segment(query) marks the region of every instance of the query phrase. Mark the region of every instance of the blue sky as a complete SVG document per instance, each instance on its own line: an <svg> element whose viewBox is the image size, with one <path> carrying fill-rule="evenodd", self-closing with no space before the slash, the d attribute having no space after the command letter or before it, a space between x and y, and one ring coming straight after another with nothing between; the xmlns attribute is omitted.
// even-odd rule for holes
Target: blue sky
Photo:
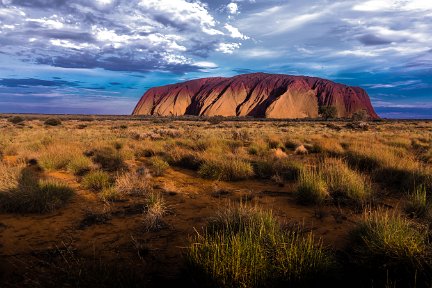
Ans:
<svg viewBox="0 0 432 288"><path fill-rule="evenodd" d="M316 76L351 85L360 86L367 90L374 106L381 116L393 118L432 118L432 0L372 0L368 1L346 0L339 1L317 0L239 0L233 1L151 0L0 0L0 112L115 114L129 114L147 88L196 78L215 76L231 76L242 73L261 72Z"/></svg>

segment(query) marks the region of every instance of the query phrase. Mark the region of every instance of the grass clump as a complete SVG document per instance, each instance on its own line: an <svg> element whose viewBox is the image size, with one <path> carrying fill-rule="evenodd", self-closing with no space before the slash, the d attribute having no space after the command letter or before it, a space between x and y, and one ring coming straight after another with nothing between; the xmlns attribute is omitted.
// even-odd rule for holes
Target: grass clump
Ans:
<svg viewBox="0 0 432 288"><path fill-rule="evenodd" d="M153 175L157 177L160 176L164 175L166 171L169 167L169 163L163 159L159 157L153 157L150 159L150 163L152 167Z"/></svg>
<svg viewBox="0 0 432 288"><path fill-rule="evenodd" d="M201 177L211 179L216 179L220 180L229 181L243 180L251 177L255 174L252 165L248 162L243 160L236 157L231 158L208 159L201 165L198 172Z"/></svg>
<svg viewBox="0 0 432 288"><path fill-rule="evenodd" d="M293 161L289 159L284 158L278 159L273 157L268 157L259 160L254 163L253 168L254 166L254 171L257 177L265 179L270 179L273 175L278 175L285 180L297 180L303 167L301 163Z"/></svg>
<svg viewBox="0 0 432 288"><path fill-rule="evenodd" d="M339 159L325 159L321 166L322 173L327 184L329 192L333 199L344 202L351 203L358 205L363 204L371 197L372 191L370 182L366 177L351 169L349 167L345 162Z"/></svg>
<svg viewBox="0 0 432 288"><path fill-rule="evenodd" d="M299 177L299 181L296 193L296 197L298 202L302 204L320 204L326 200L329 196L328 186L325 181L321 172L317 168L313 167L309 167L302 170Z"/></svg>
<svg viewBox="0 0 432 288"><path fill-rule="evenodd" d="M271 213L262 211L256 208L242 205L238 208L230 208L220 214L217 218L210 222L203 234L198 233L191 239L192 243L186 255L189 266L195 279L211 287L272 287L280 285L308 286L322 282L332 267L333 262L331 257L327 254L320 241L316 241L311 233L303 235L297 230L287 232L281 229L278 223Z"/></svg>
<svg viewBox="0 0 432 288"><path fill-rule="evenodd" d="M94 166L94 165L90 159L84 156L78 156L71 159L67 166L67 170L73 174L77 176L82 176L91 171Z"/></svg>
<svg viewBox="0 0 432 288"><path fill-rule="evenodd" d="M85 175L82 179L82 184L84 188L94 191L98 192L110 187L112 183L110 175L106 172L100 170L96 170L89 173Z"/></svg>
<svg viewBox="0 0 432 288"><path fill-rule="evenodd" d="M49 171L66 169L71 161L77 157L78 151L66 145L50 145L41 151L40 155L38 158L40 165L44 168Z"/></svg>
<svg viewBox="0 0 432 288"><path fill-rule="evenodd" d="M415 283L421 287L425 283L427 287L431 282L431 271L430 248L428 240L428 232L426 228L412 222L398 214L391 214L386 211L379 210L365 215L364 219L353 233L354 244L353 248L355 263L373 280L376 276L378 281L385 281L379 277L386 275L397 282L401 283L402 287L407 287Z"/></svg>
<svg viewBox="0 0 432 288"><path fill-rule="evenodd" d="M115 182L114 187L117 192L121 195L132 195L134 196L147 195L152 189L150 178L150 176L148 173L132 172L128 172L117 176Z"/></svg>
<svg viewBox="0 0 432 288"><path fill-rule="evenodd" d="M428 196L427 194L426 187L423 185L419 185L413 192L408 195L408 200L404 208L406 213L412 217L421 218L425 217L429 215L431 206L428 200Z"/></svg>
<svg viewBox="0 0 432 288"><path fill-rule="evenodd" d="M121 200L123 195L115 188L116 187L111 186L103 189L98 195L103 201L109 202L113 202Z"/></svg>
<svg viewBox="0 0 432 288"><path fill-rule="evenodd" d="M162 219L164 215L165 215L167 211L167 207L164 199L160 193L155 193L149 194L146 200L146 212L144 216L144 223L146 227L149 231L157 231L164 228L165 224Z"/></svg>
<svg viewBox="0 0 432 288"><path fill-rule="evenodd" d="M405 148L388 146L380 143L376 143L368 145L360 143L354 143L346 153L348 163L353 166L363 171L371 172L375 180L378 181L383 182L389 186L407 191L415 185L424 184L431 184L432 180L430 174L415 158L412 154L408 152Z"/></svg>

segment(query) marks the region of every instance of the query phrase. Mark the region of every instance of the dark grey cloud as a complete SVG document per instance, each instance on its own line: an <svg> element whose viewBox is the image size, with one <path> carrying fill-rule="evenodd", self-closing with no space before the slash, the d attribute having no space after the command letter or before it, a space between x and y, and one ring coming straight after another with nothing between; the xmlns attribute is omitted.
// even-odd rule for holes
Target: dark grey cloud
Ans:
<svg viewBox="0 0 432 288"><path fill-rule="evenodd" d="M35 86L53 87L54 86L71 86L75 87L79 85L78 84L77 82L73 82L62 80L45 80L33 78L20 79L12 78L3 78L5 79L0 79L0 86L9 87L14 87L27 88Z"/></svg>
<svg viewBox="0 0 432 288"><path fill-rule="evenodd" d="M387 45L392 43L392 41L384 38L378 37L374 35L370 34L365 34L367 35L363 35L358 38L361 43L368 46L371 45L371 46L376 45Z"/></svg>
<svg viewBox="0 0 432 288"><path fill-rule="evenodd" d="M68 1L66 0L33 0L29 1L25 0L12 0L11 3L13 5L25 7L28 7L40 9L47 8L55 8L63 6L65 6Z"/></svg>

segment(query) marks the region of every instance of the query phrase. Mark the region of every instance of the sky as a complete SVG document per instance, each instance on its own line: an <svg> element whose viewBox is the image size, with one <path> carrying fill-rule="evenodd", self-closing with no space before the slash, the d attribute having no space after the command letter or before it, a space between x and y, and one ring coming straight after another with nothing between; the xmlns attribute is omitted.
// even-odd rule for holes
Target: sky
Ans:
<svg viewBox="0 0 432 288"><path fill-rule="evenodd" d="M368 93L375 108L382 118L432 118L432 0L333 0L227 0L48 0L0 0L0 113L31 113L130 114L143 93L149 88L202 77L223 76L227 77L245 73L259 72L314 76L364 88Z"/></svg>

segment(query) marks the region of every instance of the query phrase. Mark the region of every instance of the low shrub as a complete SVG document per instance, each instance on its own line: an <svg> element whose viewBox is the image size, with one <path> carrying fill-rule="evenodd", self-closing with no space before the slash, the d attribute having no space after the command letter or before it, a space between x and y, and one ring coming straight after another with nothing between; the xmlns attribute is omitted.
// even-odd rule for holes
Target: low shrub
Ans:
<svg viewBox="0 0 432 288"><path fill-rule="evenodd" d="M57 118L49 118L44 121L44 123L45 125L50 126L58 126L62 124L61 120Z"/></svg>
<svg viewBox="0 0 432 288"><path fill-rule="evenodd" d="M9 118L8 117L8 122L15 124L18 124L23 122L26 120L23 117L19 116L14 116Z"/></svg>
<svg viewBox="0 0 432 288"><path fill-rule="evenodd" d="M296 198L299 203L304 204L320 204L324 202L329 196L328 187L325 181L321 172L317 169L313 167L307 167L300 172L299 181L296 193Z"/></svg>
<svg viewBox="0 0 432 288"><path fill-rule="evenodd" d="M93 162L94 162L100 165L103 170L112 172L113 171L117 171L126 168L126 164L124 163L124 159L121 153L113 148L114 147L103 147L95 150L91 152L93 152L92 158Z"/></svg>
<svg viewBox="0 0 432 288"><path fill-rule="evenodd" d="M203 161L199 155L198 153L189 151L183 148L175 147L174 147L167 152L168 163L173 166L181 167L182 168L194 170L198 170L201 165L202 165Z"/></svg>
<svg viewBox="0 0 432 288"><path fill-rule="evenodd" d="M252 177L254 173L252 165L248 162L243 160L236 157L226 157L218 159L206 159L200 167L198 172L201 177L205 178L222 180L227 181L233 181L246 179Z"/></svg>
<svg viewBox="0 0 432 288"><path fill-rule="evenodd" d="M428 241L428 232L426 228L414 223L397 214L391 214L386 211L381 210L370 213L365 213L364 219L352 233L353 239L352 247L354 262L375 286L379 286L379 282L385 282L388 278L399 283L400 287L409 287L414 284L417 287L429 287L431 280L431 271L430 249Z"/></svg>
<svg viewBox="0 0 432 288"><path fill-rule="evenodd" d="M109 174L105 172L100 170L96 170L89 173L84 176L81 183L84 188L94 191L98 192L110 187L112 183L112 182L111 178Z"/></svg>
<svg viewBox="0 0 432 288"><path fill-rule="evenodd" d="M214 116L208 117L208 122L213 125L221 124L223 121L224 123L225 117L217 115L218 116Z"/></svg>
<svg viewBox="0 0 432 288"><path fill-rule="evenodd" d="M282 230L271 213L244 206L235 209L230 208L211 221L202 234L197 233L191 240L191 245L186 255L187 262L193 278L202 286L217 287L273 287L278 285L283 286L303 286L324 285L326 279L331 273L334 262L324 248L320 241L316 241L312 233L304 235L298 230L288 231Z"/></svg>

